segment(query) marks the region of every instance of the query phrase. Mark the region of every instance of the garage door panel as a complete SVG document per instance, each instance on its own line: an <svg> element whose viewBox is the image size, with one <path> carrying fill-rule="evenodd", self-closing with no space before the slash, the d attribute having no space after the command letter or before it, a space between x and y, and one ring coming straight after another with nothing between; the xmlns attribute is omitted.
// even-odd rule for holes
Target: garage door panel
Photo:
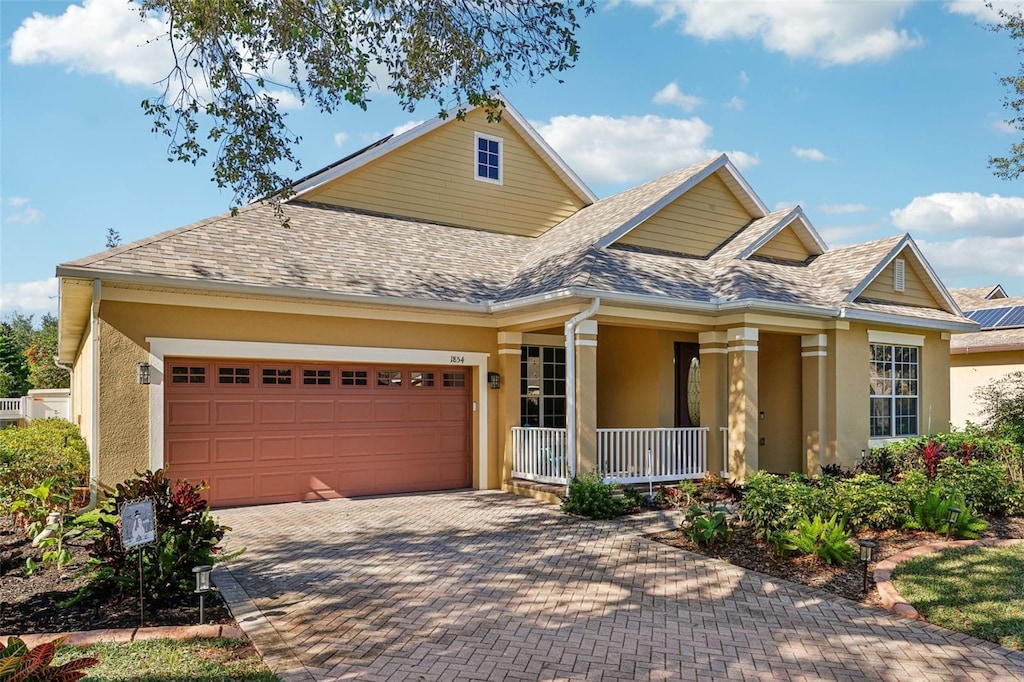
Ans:
<svg viewBox="0 0 1024 682"><path fill-rule="evenodd" d="M315 370L317 382L268 385L257 379L249 383L216 381L218 377L165 385L165 457L170 476L209 481L208 499L213 506L249 504L456 488L470 485L471 387L448 385L444 367L382 367L329 364L274 362L274 371L301 378ZM177 362L192 367L246 367L236 360L190 359ZM402 382L378 383L378 372L401 376ZM164 366L173 367L176 360L167 357ZM411 382L417 372L419 384ZM432 373L433 385L425 377Z"/></svg>
<svg viewBox="0 0 1024 682"><path fill-rule="evenodd" d="M214 463L226 463L251 462L255 460L255 448L254 437L217 438L213 439Z"/></svg>
<svg viewBox="0 0 1024 682"><path fill-rule="evenodd" d="M178 400L168 401L167 418L167 425L172 427L179 426L185 427L190 426L208 426L210 422L210 400Z"/></svg>
<svg viewBox="0 0 1024 682"><path fill-rule="evenodd" d="M187 439L177 438L167 440L165 451L165 457L170 464L185 466L197 464L210 464L210 438L197 438Z"/></svg>
<svg viewBox="0 0 1024 682"><path fill-rule="evenodd" d="M256 420L255 400L224 400L214 401L214 425L218 426L225 425L254 425Z"/></svg>

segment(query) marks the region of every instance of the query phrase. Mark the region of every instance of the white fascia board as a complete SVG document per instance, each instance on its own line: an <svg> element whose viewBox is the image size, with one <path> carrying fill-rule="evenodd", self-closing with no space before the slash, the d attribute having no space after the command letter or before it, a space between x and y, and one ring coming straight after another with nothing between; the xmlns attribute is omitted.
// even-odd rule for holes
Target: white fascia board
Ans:
<svg viewBox="0 0 1024 682"><path fill-rule="evenodd" d="M849 320L871 322L895 326L953 332L958 333L979 331L980 326L976 323L968 321L962 322L943 321L912 317L906 317L892 314L844 308L842 318Z"/></svg>
<svg viewBox="0 0 1024 682"><path fill-rule="evenodd" d="M726 154L722 154L704 168L686 180L655 202L651 204L594 244L599 249L606 248L617 241L633 229L647 220L728 163Z"/></svg>
<svg viewBox="0 0 1024 682"><path fill-rule="evenodd" d="M910 240L909 234L905 233L899 241L873 269L861 281L850 293L843 301L850 303L854 302L863 292L899 254Z"/></svg>
<svg viewBox="0 0 1024 682"><path fill-rule="evenodd" d="M741 260L747 260L766 244L794 220L799 216L799 207L794 207L789 213L782 218L767 232L740 253L738 257Z"/></svg>
<svg viewBox="0 0 1024 682"><path fill-rule="evenodd" d="M962 311L956 303L917 245L912 236L908 234L907 239L908 245L916 257L920 264L925 270L927 275L938 290L943 300L955 314L963 316Z"/></svg>
<svg viewBox="0 0 1024 682"><path fill-rule="evenodd" d="M129 274L58 266L58 276L100 278L104 281L167 287L186 290L212 291L218 293L230 293L304 299L329 302L370 304L473 313L488 313L488 305L484 303L469 303L398 297L355 294L341 294L293 287L250 285L219 282L211 280L188 280L162 276Z"/></svg>
<svg viewBox="0 0 1024 682"><path fill-rule="evenodd" d="M905 248L909 248L939 293L944 303L949 307L949 312L962 317L962 312L938 277L909 233L905 233L901 239L890 251L846 298L845 302L854 302L863 292L881 273Z"/></svg>
<svg viewBox="0 0 1024 682"><path fill-rule="evenodd" d="M815 229L800 206L796 206L785 216L777 222L775 226L739 255L740 260L746 260L788 226L799 220L802 224L802 228L794 230L803 245L810 251L817 251L816 255L821 255L828 250L825 243Z"/></svg>
<svg viewBox="0 0 1024 682"><path fill-rule="evenodd" d="M749 198L757 207L762 214L757 218L763 217L771 212L768 208L752 188L727 156L723 154L725 161L724 167L744 190L747 194Z"/></svg>
<svg viewBox="0 0 1024 682"><path fill-rule="evenodd" d="M580 198L585 200L587 205L595 203L599 199L596 195L544 139L517 109L503 97L499 96L504 105L505 112L510 114L511 122L527 140L528 144L541 154L552 168L574 191Z"/></svg>
<svg viewBox="0 0 1024 682"><path fill-rule="evenodd" d="M796 208L799 212L799 216L803 223L807 229L805 233L800 235L802 242L805 237L811 239L814 245L819 249L822 254L828 251L827 245L810 220L802 208L799 204ZM805 241L805 246L809 246Z"/></svg>

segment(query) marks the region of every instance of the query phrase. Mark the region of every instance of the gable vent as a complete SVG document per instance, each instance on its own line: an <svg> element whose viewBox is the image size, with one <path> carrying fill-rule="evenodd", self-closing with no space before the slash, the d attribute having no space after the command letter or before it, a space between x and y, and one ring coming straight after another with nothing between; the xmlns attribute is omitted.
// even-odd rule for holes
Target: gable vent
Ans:
<svg viewBox="0 0 1024 682"><path fill-rule="evenodd" d="M905 270L905 260L901 259L895 259L893 265L893 290L899 292L904 292L906 283Z"/></svg>

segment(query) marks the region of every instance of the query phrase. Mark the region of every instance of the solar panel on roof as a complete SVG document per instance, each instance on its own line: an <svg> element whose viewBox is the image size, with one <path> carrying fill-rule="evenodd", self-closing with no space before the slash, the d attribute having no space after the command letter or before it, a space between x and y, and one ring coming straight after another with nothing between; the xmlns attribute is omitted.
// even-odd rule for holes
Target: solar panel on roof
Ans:
<svg viewBox="0 0 1024 682"><path fill-rule="evenodd" d="M1003 308L986 309L971 311L966 314L968 318L980 324L982 328L990 328L1012 308L1003 307Z"/></svg>
<svg viewBox="0 0 1024 682"><path fill-rule="evenodd" d="M1017 307L1010 308L1008 313L997 321L994 326L998 328L1008 328L1024 326L1024 306L1015 306Z"/></svg>

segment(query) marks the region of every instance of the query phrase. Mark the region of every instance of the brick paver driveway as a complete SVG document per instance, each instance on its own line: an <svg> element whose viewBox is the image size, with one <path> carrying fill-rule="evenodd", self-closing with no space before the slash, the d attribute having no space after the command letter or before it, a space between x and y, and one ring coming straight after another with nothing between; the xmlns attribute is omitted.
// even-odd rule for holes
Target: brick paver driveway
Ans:
<svg viewBox="0 0 1024 682"><path fill-rule="evenodd" d="M248 550L217 577L237 616L273 668L286 679L459 680L836 679L937 680L1024 680L1024 656L987 643L673 548L640 537L641 525L656 526L657 518L598 524L565 517L549 506L500 493L455 493L242 508L217 512L222 521L234 527L227 545Z"/></svg>

